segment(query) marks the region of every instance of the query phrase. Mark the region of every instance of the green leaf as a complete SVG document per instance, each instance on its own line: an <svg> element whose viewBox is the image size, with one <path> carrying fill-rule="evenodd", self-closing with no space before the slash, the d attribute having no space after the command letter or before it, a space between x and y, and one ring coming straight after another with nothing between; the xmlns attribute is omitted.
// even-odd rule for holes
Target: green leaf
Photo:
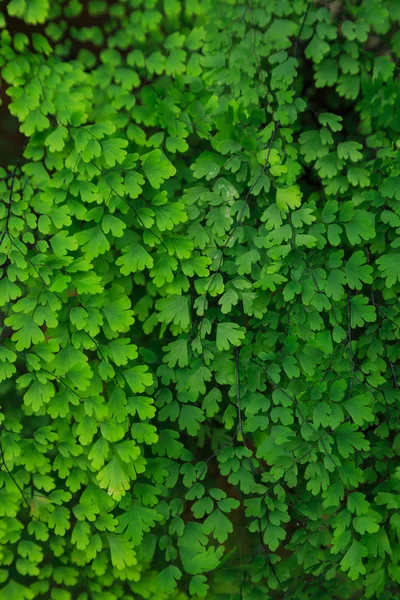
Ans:
<svg viewBox="0 0 400 600"><path fill-rule="evenodd" d="M159 189L166 179L168 179L176 174L176 169L163 153L157 149L141 156L142 168L151 186L156 189Z"/></svg>
<svg viewBox="0 0 400 600"><path fill-rule="evenodd" d="M346 141L338 144L337 150L339 158L345 160L349 159L354 162L362 159L362 153L358 151L362 149L362 145L357 142L351 141Z"/></svg>
<svg viewBox="0 0 400 600"><path fill-rule="evenodd" d="M159 322L164 322L168 324L172 323L177 326L178 326L184 330L187 329L190 323L189 302L189 298L185 296L172 295L167 298L163 298L156 301L156 307L159 312L158 316Z"/></svg>
<svg viewBox="0 0 400 600"><path fill-rule="evenodd" d="M351 328L359 327L363 326L365 322L374 322L376 318L375 306L370 306L366 297L359 295L351 297L350 301L351 315Z"/></svg>
<svg viewBox="0 0 400 600"><path fill-rule="evenodd" d="M371 403L373 399L370 394L366 393L367 394L362 394L352 398L344 402L344 406L354 422L358 425L362 426L366 422L370 422L374 420L374 415L370 407Z"/></svg>
<svg viewBox="0 0 400 600"><path fill-rule="evenodd" d="M121 273L124 275L128 275L137 271L141 271L147 268L152 268L154 264L153 258L151 256L139 242L123 248L123 255L116 260L116 265L121 267Z"/></svg>
<svg viewBox="0 0 400 600"><path fill-rule="evenodd" d="M141 174L134 171L130 171L126 173L124 183L125 191L131 198L135 199L141 194L143 185L145 184L145 180Z"/></svg>
<svg viewBox="0 0 400 600"><path fill-rule="evenodd" d="M138 546L142 542L144 534L149 532L155 526L157 522L162 520L162 517L156 510L136 505L131 504L128 510L121 515L118 520L119 524L117 531L120 532L125 532L125 536L132 541L134 546Z"/></svg>
<svg viewBox="0 0 400 600"><path fill-rule="evenodd" d="M293 186L286 188L278 188L276 196L276 203L279 209L286 212L289 212L289 210L294 210L300 207L302 194L298 186Z"/></svg>
<svg viewBox="0 0 400 600"><path fill-rule="evenodd" d="M362 432L357 431L356 425L349 423L345 423L336 428L334 435L338 448L339 453L345 458L347 458L357 450L369 450L370 446L369 442L363 436Z"/></svg>
<svg viewBox="0 0 400 600"><path fill-rule="evenodd" d="M193 172L194 177L198 179L205 177L207 181L211 180L218 176L221 167L224 161L220 156L214 153L206 151L200 155L194 163L190 167Z"/></svg>
<svg viewBox="0 0 400 600"><path fill-rule="evenodd" d="M349 571L349 575L350 579L355 580L361 575L366 573L366 569L363 563L362 559L367 556L367 549L360 543L356 541L353 541L352 545L346 553L341 561L341 571Z"/></svg>
<svg viewBox="0 0 400 600"><path fill-rule="evenodd" d="M189 435L193 436L197 435L200 428L200 423L206 420L202 410L197 407L186 405L182 405L180 412L179 423L179 427L182 431L186 429Z"/></svg>
<svg viewBox="0 0 400 600"><path fill-rule="evenodd" d="M115 138L105 140L101 141L101 145L104 159L106 164L110 167L114 167L117 163L120 164L122 163L127 154L128 153L124 150L128 145L128 141L123 139Z"/></svg>
<svg viewBox="0 0 400 600"><path fill-rule="evenodd" d="M371 534L376 533L379 529L379 525L378 523L380 514L373 511L369 511L365 515L354 517L352 522L353 526L357 532L363 535L367 532Z"/></svg>
<svg viewBox="0 0 400 600"><path fill-rule="evenodd" d="M21 289L14 283L7 278L5 278L0 281L0 306L6 306L10 300L14 300L22 295Z"/></svg>
<svg viewBox="0 0 400 600"><path fill-rule="evenodd" d="M217 326L216 343L219 350L229 350L230 345L239 346L244 338L245 334L245 330L236 323L218 323Z"/></svg>
<svg viewBox="0 0 400 600"><path fill-rule="evenodd" d="M400 176L392 176L387 178L379 188L381 193L388 198L395 198L400 201Z"/></svg>
<svg viewBox="0 0 400 600"><path fill-rule="evenodd" d="M18 583L11 579L7 584L7 585L0 590L0 600L8 600L11 598L17 598L21 600L32 600L34 597L34 592L27 587Z"/></svg>
<svg viewBox="0 0 400 600"><path fill-rule="evenodd" d="M50 152L58 152L63 149L65 145L65 141L68 137L68 131L64 126L59 126L47 136L45 142L46 146L48 147Z"/></svg>
<svg viewBox="0 0 400 600"><path fill-rule="evenodd" d="M361 290L362 288L362 282L367 283L372 283L372 272L373 270L371 266L365 264L366 260L364 253L361 251L356 251L346 263L345 268L347 282L350 288Z"/></svg>
<svg viewBox="0 0 400 600"><path fill-rule="evenodd" d="M212 533L214 538L220 543L222 543L226 541L230 532L231 534L233 530L233 526L230 520L219 510L215 510L204 522L204 531L208 534Z"/></svg>
<svg viewBox="0 0 400 600"><path fill-rule="evenodd" d="M400 266L399 257L400 253L390 253L381 257L376 260L378 268L386 279L385 285L389 288L393 287L400 279Z"/></svg>
<svg viewBox="0 0 400 600"><path fill-rule="evenodd" d="M154 578L152 582L152 586L155 591L159 593L165 593L170 594L176 589L177 583L182 577L182 572L172 564L164 569Z"/></svg>
<svg viewBox="0 0 400 600"><path fill-rule="evenodd" d="M75 234L80 246L82 246L82 250L85 254L85 258L89 261L106 252L110 249L110 244L102 230L101 227L94 227Z"/></svg>
<svg viewBox="0 0 400 600"><path fill-rule="evenodd" d="M340 131L342 128L341 122L343 119L342 117L331 113L321 113L318 117L319 122L323 125L328 127L334 132Z"/></svg>
<svg viewBox="0 0 400 600"><path fill-rule="evenodd" d="M113 298L109 305L103 306L102 312L110 328L115 332L120 332L127 331L129 327L134 321L133 312L130 308L130 301L125 295L117 299Z"/></svg>
<svg viewBox="0 0 400 600"><path fill-rule="evenodd" d="M110 550L112 563L117 570L121 570L127 567L134 566L137 562L135 555L133 551L133 544L126 540L120 535L108 535L107 538Z"/></svg>
<svg viewBox="0 0 400 600"><path fill-rule="evenodd" d="M36 324L31 316L23 314L15 314L5 320L5 324L10 327L15 331L12 338L16 343L16 350L20 351L28 348L33 344L37 344L44 340L44 334L37 324Z"/></svg>
<svg viewBox="0 0 400 600"><path fill-rule="evenodd" d="M325 55L329 52L330 46L326 41L321 39L318 35L314 35L313 37L307 46L305 50L305 56L313 60L317 64L321 62Z"/></svg>
<svg viewBox="0 0 400 600"><path fill-rule="evenodd" d="M129 479L122 466L120 461L114 456L107 465L98 473L97 478L99 485L102 489L107 489L107 492L114 500L119 501L125 494L128 489L129 491L130 484Z"/></svg>
<svg viewBox="0 0 400 600"><path fill-rule="evenodd" d="M148 370L147 366L139 365L124 371L124 376L126 381L132 392L137 393L142 393L146 387L151 386L153 382L153 378L151 374Z"/></svg>
<svg viewBox="0 0 400 600"><path fill-rule="evenodd" d="M163 359L168 365L170 368L174 368L178 364L181 368L186 366L189 364L188 345L188 339L181 339L167 345L167 346L163 348L165 355Z"/></svg>
<svg viewBox="0 0 400 600"><path fill-rule="evenodd" d="M189 591L191 595L194 595L202 598L206 596L210 586L207 585L207 578L203 575L196 575L191 578L189 586Z"/></svg>

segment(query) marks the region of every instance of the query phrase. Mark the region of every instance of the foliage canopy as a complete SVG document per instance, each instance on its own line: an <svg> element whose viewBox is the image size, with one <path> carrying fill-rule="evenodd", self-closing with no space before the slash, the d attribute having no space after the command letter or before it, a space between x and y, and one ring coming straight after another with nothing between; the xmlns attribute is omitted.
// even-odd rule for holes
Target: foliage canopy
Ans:
<svg viewBox="0 0 400 600"><path fill-rule="evenodd" d="M399 131L400 3L396 0L117 0L9 0L0 13L0 60L3 107L18 123L21 144L18 158L7 157L0 172L0 466L0 599L103 600L182 600L192 597L220 600L397 598L400 585L400 395L399 387L400 195Z"/></svg>

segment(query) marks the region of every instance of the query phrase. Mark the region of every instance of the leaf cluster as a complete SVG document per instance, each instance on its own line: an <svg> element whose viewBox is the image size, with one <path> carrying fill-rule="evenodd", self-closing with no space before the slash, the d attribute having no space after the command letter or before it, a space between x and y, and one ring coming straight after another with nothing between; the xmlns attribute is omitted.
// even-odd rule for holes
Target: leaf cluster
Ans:
<svg viewBox="0 0 400 600"><path fill-rule="evenodd" d="M300 0L89 0L9 0L0 13L0 78L7 100L5 110L18 124L22 152L5 160L0 175L0 598L68 600L181 600L191 597L214 600L396 598L400 583L400 368L400 214L399 111L400 7L395 0L344 2Z"/></svg>

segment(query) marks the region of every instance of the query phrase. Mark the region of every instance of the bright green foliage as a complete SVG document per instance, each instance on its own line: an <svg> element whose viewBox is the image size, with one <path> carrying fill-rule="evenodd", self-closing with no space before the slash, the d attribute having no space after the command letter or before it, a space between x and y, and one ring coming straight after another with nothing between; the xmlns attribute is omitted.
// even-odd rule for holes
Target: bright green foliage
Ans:
<svg viewBox="0 0 400 600"><path fill-rule="evenodd" d="M21 142L19 157L4 156L0 176L0 599L100 600L245 599L324 600L366 598L397 599L400 587L400 333L400 85L398 77L400 8L397 0L318 1L298 0L4 0L0 15L0 62L3 111L16 121Z"/></svg>

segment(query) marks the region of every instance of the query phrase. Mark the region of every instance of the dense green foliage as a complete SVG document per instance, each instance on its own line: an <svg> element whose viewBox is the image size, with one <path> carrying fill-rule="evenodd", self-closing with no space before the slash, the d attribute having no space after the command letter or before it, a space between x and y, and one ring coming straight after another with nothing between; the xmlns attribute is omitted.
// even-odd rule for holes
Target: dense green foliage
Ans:
<svg viewBox="0 0 400 600"><path fill-rule="evenodd" d="M0 56L3 114L10 114L18 126L18 157L4 156L0 177L0 325L0 599L103 600L183 600L192 596L217 600L397 598L400 587L400 457L399 325L400 257L400 90L396 62L400 60L399 0L117 0L13 0L2 2Z"/></svg>

